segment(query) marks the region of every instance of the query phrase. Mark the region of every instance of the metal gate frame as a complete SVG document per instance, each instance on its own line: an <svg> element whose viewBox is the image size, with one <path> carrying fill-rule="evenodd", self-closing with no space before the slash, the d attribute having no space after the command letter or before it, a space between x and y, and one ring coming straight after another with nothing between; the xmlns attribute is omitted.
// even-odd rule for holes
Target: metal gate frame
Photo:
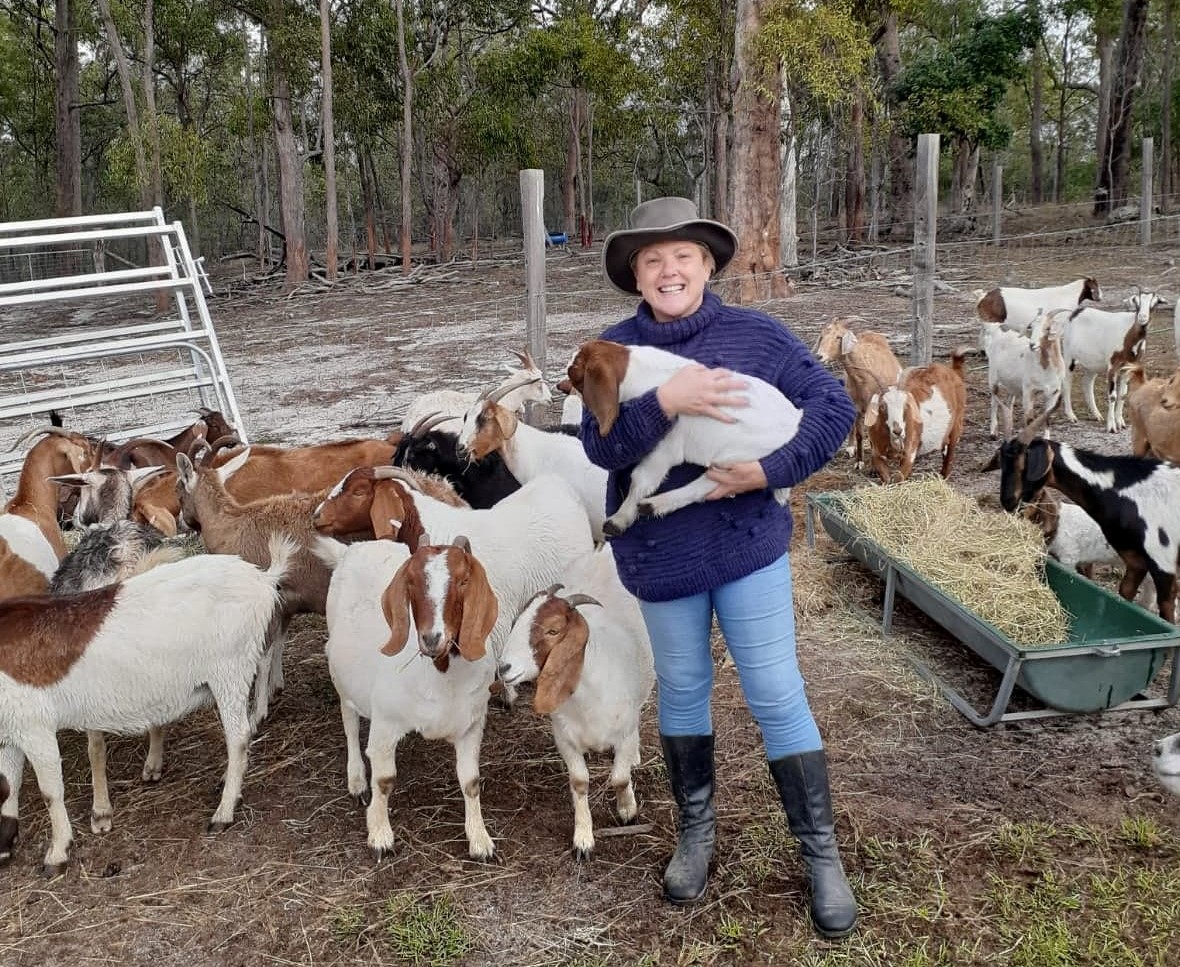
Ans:
<svg viewBox="0 0 1180 967"><path fill-rule="evenodd" d="M134 375L117 378L80 379L64 388L35 391L23 385L17 392L0 393L0 421L66 409L187 391L195 393L201 405L222 411L234 425L242 442L249 442L204 295L209 282L201 261L193 258L181 222L166 223L161 207L148 212L120 213L6 223L0 223L0 252L29 252L30 264L35 253L72 247L92 255L94 271L0 284L0 310L4 307L119 297L162 290L172 292L176 315L160 321L64 332L55 336L0 344L0 374L32 372L47 366L60 367L104 358L166 356L176 350L180 357L156 363ZM158 240L163 264L108 270L105 246L111 240L143 238L149 247ZM135 436L165 434L191 425L192 419L170 419L150 425L105 426L102 431L107 439L115 442ZM5 492L5 475L19 473L27 450L0 452L0 494Z"/></svg>

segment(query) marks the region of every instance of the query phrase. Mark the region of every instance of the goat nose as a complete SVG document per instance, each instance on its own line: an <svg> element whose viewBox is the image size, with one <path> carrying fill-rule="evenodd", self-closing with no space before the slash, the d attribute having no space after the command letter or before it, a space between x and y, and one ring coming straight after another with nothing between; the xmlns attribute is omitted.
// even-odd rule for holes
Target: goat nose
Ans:
<svg viewBox="0 0 1180 967"><path fill-rule="evenodd" d="M511 671L511 665L507 662L501 662L498 666L498 674L502 677L506 677Z"/></svg>
<svg viewBox="0 0 1180 967"><path fill-rule="evenodd" d="M420 634L421 649L429 654L437 653L441 639L441 633L437 631L425 632Z"/></svg>

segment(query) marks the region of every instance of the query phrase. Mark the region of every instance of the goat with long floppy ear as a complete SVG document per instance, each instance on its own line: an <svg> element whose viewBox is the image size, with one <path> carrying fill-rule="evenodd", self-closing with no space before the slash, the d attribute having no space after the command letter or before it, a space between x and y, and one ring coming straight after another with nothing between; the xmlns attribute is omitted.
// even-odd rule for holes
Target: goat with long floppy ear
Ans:
<svg viewBox="0 0 1180 967"><path fill-rule="evenodd" d="M600 602L589 595L577 593L564 600L568 606L566 624L563 634L550 650L538 675L533 705L534 711L539 714L550 714L571 696L576 689L582 674L585 649L589 639L589 627L585 619L577 609L580 605L593 605L601 607Z"/></svg>
<svg viewBox="0 0 1180 967"><path fill-rule="evenodd" d="M600 435L607 436L619 416L619 389L626 372L628 360L628 352L625 346L601 340L595 340L583 345L568 368L567 374L572 384L582 397L584 405L593 413L598 424Z"/></svg>

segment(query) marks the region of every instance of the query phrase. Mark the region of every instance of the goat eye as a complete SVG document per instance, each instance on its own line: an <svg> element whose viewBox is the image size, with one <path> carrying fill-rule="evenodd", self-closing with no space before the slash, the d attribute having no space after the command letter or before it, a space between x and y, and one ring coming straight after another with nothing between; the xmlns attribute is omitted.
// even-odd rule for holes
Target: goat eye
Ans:
<svg viewBox="0 0 1180 967"><path fill-rule="evenodd" d="M433 451L437 449L436 444L432 442L428 442L426 446L426 450Z"/></svg>
<svg viewBox="0 0 1180 967"><path fill-rule="evenodd" d="M545 634L551 637L557 635L557 630L551 628L546 630Z"/></svg>

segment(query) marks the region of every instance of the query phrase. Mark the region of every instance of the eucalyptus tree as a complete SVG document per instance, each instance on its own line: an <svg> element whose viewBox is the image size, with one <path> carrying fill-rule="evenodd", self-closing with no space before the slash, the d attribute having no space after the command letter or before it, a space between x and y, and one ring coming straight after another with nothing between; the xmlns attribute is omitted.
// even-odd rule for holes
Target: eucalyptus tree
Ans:
<svg viewBox="0 0 1180 967"><path fill-rule="evenodd" d="M1123 14L1110 90L1110 112L1109 133L1098 159L1098 176L1095 197L1095 214L1105 212L1126 200L1131 150L1131 135L1137 91L1139 86L1146 38L1148 0L1124 0Z"/></svg>

